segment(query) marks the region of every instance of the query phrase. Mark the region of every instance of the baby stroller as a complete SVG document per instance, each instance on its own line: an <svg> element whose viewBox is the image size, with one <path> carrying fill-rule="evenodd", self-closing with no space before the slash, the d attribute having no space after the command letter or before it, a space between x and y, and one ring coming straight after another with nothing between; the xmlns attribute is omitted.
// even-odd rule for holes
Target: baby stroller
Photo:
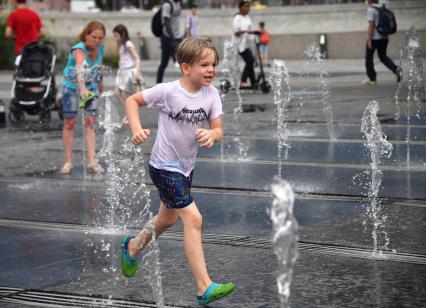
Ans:
<svg viewBox="0 0 426 308"><path fill-rule="evenodd" d="M49 42L38 41L27 44L22 50L21 58L15 73L11 93L12 99L9 106L9 112L8 119L13 124L18 124L24 121L24 113L31 115L38 115L41 123L49 123L51 118L51 111L57 109L59 116L62 120L62 109L57 105L56 98L55 72L56 50L55 46Z"/></svg>
<svg viewBox="0 0 426 308"><path fill-rule="evenodd" d="M251 33L256 35L255 45L256 49L256 55L258 59L259 67L259 73L257 77L256 76L256 81L255 86L249 89L254 90L260 89L262 93L266 94L270 92L271 88L270 84L266 79L263 67L263 63L261 58L260 56L259 45L260 45L259 41L259 37L261 33L260 31L254 31ZM229 90L234 88L229 80L225 79L221 79L220 83L220 87L221 93L225 94L229 92ZM242 89L247 89L245 88L239 88Z"/></svg>

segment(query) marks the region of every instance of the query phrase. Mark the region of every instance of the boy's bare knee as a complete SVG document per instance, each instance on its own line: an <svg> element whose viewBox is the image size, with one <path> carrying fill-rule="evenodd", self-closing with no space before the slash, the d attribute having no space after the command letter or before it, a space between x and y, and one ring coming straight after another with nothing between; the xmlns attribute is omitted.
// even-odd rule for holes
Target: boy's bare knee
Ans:
<svg viewBox="0 0 426 308"><path fill-rule="evenodd" d="M168 229L169 228L173 226L173 224L174 226L177 220L177 216L169 219L168 219L163 223L164 227Z"/></svg>
<svg viewBox="0 0 426 308"><path fill-rule="evenodd" d="M197 213L193 213L187 220L187 224L185 225L192 227L192 228L201 229L202 225L202 217L200 213L198 211Z"/></svg>

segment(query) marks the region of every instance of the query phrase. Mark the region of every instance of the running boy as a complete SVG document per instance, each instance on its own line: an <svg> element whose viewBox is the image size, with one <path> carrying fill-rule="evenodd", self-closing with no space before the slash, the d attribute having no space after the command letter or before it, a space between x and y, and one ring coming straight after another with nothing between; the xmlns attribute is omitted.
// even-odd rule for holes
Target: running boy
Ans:
<svg viewBox="0 0 426 308"><path fill-rule="evenodd" d="M132 134L132 143L137 144L143 143L150 135L150 130L142 127L139 117L139 107L146 106L159 109L158 131L149 164L150 176L159 193L161 201L158 214L153 218L154 231L157 237L170 227L174 225L178 218L182 221L184 232L184 250L198 290L197 298L198 304L204 305L228 295L235 289L234 283L219 284L212 282L207 272L201 238L202 217L191 195L191 184L198 146L211 148L215 141L220 142L223 136L222 127L222 107L219 92L212 84L216 71L216 66L219 60L217 50L209 40L197 38L187 38L179 45L176 55L183 75L182 79L167 83L161 83L151 88L130 96L126 101L125 107ZM133 277L138 266L137 256L151 239L152 234L145 227L137 236L125 235L122 241L122 272L127 277ZM203 128L203 123L209 121L209 129Z"/></svg>

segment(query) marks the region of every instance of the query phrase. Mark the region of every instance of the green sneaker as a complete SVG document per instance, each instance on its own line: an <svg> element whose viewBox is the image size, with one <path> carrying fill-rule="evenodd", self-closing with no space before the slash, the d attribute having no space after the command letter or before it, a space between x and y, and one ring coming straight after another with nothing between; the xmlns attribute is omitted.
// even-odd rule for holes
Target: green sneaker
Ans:
<svg viewBox="0 0 426 308"><path fill-rule="evenodd" d="M92 101L95 96L96 95L92 92L88 92L90 93L85 97L80 99L79 106L81 108L86 108L90 105Z"/></svg>
<svg viewBox="0 0 426 308"><path fill-rule="evenodd" d="M124 276L129 278L134 276L138 268L138 261L130 256L128 252L128 244L131 239L135 237L129 233L122 238L121 249L121 258L122 272Z"/></svg>
<svg viewBox="0 0 426 308"><path fill-rule="evenodd" d="M218 284L213 282L206 290L202 296L197 296L197 301L199 305L205 305L209 304L209 303L220 299L229 294L233 292L235 288L235 285L231 282L224 284Z"/></svg>

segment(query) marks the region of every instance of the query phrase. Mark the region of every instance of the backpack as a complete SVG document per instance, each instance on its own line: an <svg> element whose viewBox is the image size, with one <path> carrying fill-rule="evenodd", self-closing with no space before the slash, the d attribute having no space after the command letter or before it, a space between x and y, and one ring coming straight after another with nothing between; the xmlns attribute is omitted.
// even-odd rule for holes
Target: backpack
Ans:
<svg viewBox="0 0 426 308"><path fill-rule="evenodd" d="M374 8L378 11L379 15L378 21L375 27L378 32L383 35L387 35L394 34L397 30L397 26L395 14L392 11L388 9L383 5L382 7L377 7L373 6L373 9Z"/></svg>
<svg viewBox="0 0 426 308"><path fill-rule="evenodd" d="M154 15L151 21L151 30L155 37L161 37L163 34L163 27L161 15L162 15L162 6ZM164 2L169 4L171 8L171 15L173 12L173 6L171 2L171 1L168 0Z"/></svg>
<svg viewBox="0 0 426 308"><path fill-rule="evenodd" d="M270 36L268 32L267 31L263 31L260 36L259 40L260 44L265 45L267 45L270 41Z"/></svg>

